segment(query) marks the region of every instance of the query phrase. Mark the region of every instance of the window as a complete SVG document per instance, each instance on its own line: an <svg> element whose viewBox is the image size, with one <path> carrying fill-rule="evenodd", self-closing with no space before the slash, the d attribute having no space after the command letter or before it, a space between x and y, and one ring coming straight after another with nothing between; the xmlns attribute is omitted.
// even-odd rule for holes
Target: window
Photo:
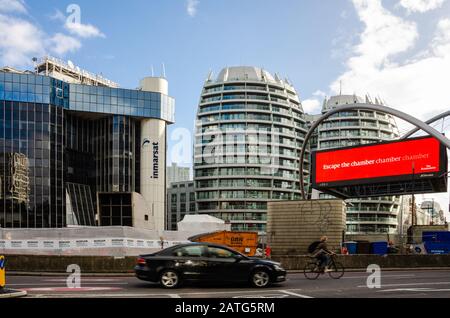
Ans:
<svg viewBox="0 0 450 318"><path fill-rule="evenodd" d="M174 251L173 254L174 256L183 257L200 257L204 256L204 246L187 246L185 247L179 248Z"/></svg>
<svg viewBox="0 0 450 318"><path fill-rule="evenodd" d="M232 257L236 254L226 249L225 249L214 247L208 247L208 251L209 257L214 258L234 258Z"/></svg>

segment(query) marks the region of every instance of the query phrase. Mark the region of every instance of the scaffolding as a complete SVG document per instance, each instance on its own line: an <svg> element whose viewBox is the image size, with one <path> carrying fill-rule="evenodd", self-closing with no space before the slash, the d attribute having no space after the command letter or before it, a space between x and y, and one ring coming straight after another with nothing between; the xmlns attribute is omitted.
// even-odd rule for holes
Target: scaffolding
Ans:
<svg viewBox="0 0 450 318"><path fill-rule="evenodd" d="M74 83L95 86L101 86L108 87L117 88L120 86L118 84L106 78L101 75L95 74L85 70L81 69L70 61L66 62L60 59L53 57L49 56L45 56L42 60L38 61L36 58L35 72L40 75L51 76L58 79L69 82Z"/></svg>

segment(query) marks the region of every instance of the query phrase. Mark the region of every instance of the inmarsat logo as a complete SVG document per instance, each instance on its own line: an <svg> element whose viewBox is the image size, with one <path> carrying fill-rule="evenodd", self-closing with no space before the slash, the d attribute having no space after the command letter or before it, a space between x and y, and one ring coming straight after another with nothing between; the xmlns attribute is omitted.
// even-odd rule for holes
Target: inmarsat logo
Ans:
<svg viewBox="0 0 450 318"><path fill-rule="evenodd" d="M151 141L147 138L145 138L142 144L142 147L146 146L146 145L151 143Z"/></svg>
<svg viewBox="0 0 450 318"><path fill-rule="evenodd" d="M155 142L151 143L150 139L146 138L145 138L142 144L142 148L146 147L146 146L151 144L153 147L153 174L150 178L157 179L159 178L159 142Z"/></svg>

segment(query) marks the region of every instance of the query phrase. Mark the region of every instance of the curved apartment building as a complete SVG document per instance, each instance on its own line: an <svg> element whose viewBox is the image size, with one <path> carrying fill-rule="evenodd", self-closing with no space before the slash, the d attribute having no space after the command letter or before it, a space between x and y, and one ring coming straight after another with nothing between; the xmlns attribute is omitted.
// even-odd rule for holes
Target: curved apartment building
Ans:
<svg viewBox="0 0 450 318"><path fill-rule="evenodd" d="M194 166L194 177L198 212L211 215L230 222L233 230L265 232L266 222L267 200L287 200L300 198L298 169L299 165L299 152L306 133L306 124L302 107L296 91L287 81L273 75L262 69L254 67L230 67L222 70L214 81L210 75L203 87L197 115Z"/></svg>
<svg viewBox="0 0 450 318"><path fill-rule="evenodd" d="M332 116L321 124L317 132L317 148L322 149L337 148L363 144L375 143L399 138L398 128L394 119L392 116L384 113L364 110L356 110L354 111L347 111L338 113ZM347 235L390 233L396 235L398 227L398 218L401 207L401 197L388 196L390 197L378 197L363 199L356 199L348 200L347 229ZM331 109L344 105L356 103L381 104L383 102L376 100L373 102L367 97L363 99L357 96L351 95L339 95L325 100L323 106L322 113L325 113ZM320 194L320 198L328 195Z"/></svg>

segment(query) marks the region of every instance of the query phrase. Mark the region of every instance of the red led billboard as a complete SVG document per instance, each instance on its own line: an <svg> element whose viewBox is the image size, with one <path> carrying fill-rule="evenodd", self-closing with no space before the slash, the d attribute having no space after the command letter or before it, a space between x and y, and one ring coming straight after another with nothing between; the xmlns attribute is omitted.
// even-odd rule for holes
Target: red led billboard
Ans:
<svg viewBox="0 0 450 318"><path fill-rule="evenodd" d="M312 157L313 178L312 182L314 188L331 187L401 181L440 178L447 170L447 163L446 148L436 139L432 137L422 137L402 141L386 142L369 145L319 151L313 152Z"/></svg>

